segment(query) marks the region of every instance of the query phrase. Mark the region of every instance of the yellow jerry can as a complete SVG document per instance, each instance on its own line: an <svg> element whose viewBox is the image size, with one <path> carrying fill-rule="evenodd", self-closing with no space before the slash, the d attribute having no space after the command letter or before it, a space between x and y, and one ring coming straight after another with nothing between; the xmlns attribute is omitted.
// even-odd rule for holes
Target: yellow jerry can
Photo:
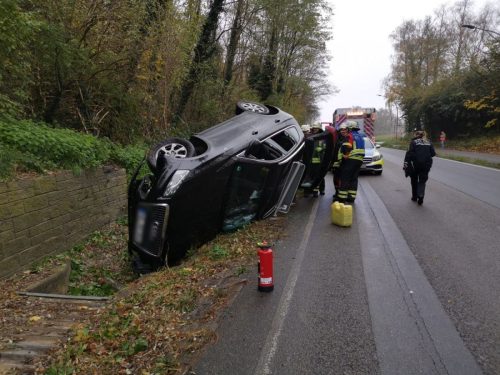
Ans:
<svg viewBox="0 0 500 375"><path fill-rule="evenodd" d="M332 223L344 227L348 227L352 225L352 205L345 205L339 202L334 202L331 206L331 213Z"/></svg>

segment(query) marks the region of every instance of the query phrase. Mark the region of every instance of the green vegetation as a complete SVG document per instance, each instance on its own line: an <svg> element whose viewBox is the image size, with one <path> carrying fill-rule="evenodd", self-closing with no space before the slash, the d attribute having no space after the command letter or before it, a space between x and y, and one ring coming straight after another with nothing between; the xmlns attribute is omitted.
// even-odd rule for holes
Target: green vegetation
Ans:
<svg viewBox="0 0 500 375"><path fill-rule="evenodd" d="M227 257L228 257L229 254L227 250L220 246L216 245L212 247L212 248L210 251L210 258L213 260L221 259Z"/></svg>
<svg viewBox="0 0 500 375"><path fill-rule="evenodd" d="M122 146L115 144L104 138L100 138L66 129L51 127L43 123L37 123L27 120L21 121L11 120L0 120L0 179L4 179L12 176L16 173L29 171L42 172L46 170L63 169L69 169L77 172L85 168L92 168L103 164L112 162L126 168L129 174L137 167L145 152L146 146Z"/></svg>
<svg viewBox="0 0 500 375"><path fill-rule="evenodd" d="M436 10L432 16L428 16L421 20L406 20L391 35L395 51L392 71L386 80L385 96L390 104L395 104L402 110L408 131L417 128L424 128L431 137L436 139L440 131L444 130L449 138L454 140L482 135L499 136L500 129L500 39L489 32L480 29L499 30L498 17L490 17L491 14L498 14L499 5L486 4L475 14L472 2L460 1L452 5L444 6ZM463 23L475 25L479 28L472 30L461 27Z"/></svg>
<svg viewBox="0 0 500 375"><path fill-rule="evenodd" d="M0 179L10 178L18 172L41 172L65 167L77 171L111 161L123 166L130 172L143 156L146 146L171 136L187 136L207 128L233 115L236 101L243 99L258 101L276 105L293 114L300 122L312 119L318 111L316 103L321 96L333 91L325 81L325 68L328 58L325 44L331 36L328 26L331 10L325 0L308 0L299 2L260 0L166 2L158 0L134 1L96 1L49 0L40 2L4 0L0 4Z"/></svg>
<svg viewBox="0 0 500 375"><path fill-rule="evenodd" d="M91 1L51 0L30 2L18 0L3 0L0 5L0 114L22 120L26 119L72 129L123 144L135 144L139 138L151 141L175 135L187 134L207 128L234 113L234 104L241 99L256 100L279 105L302 121L316 114L318 98L332 90L325 83L325 66L328 59L325 43L331 36L328 26L331 13L326 0L309 0L298 2L279 0L247 0L203 2L199 0L176 2L155 0L135 1Z"/></svg>
<svg viewBox="0 0 500 375"><path fill-rule="evenodd" d="M90 373L97 367L101 373L111 374L118 373L125 367L140 373L178 374L183 363L190 363L190 359L197 355L203 346L214 339L213 321L234 294L234 286L247 282L239 275L255 269L257 242L265 240L274 244L283 230L284 218L279 219L255 222L231 234L222 234L212 241L199 248L192 256L177 267L165 268L129 283L126 290L118 295L87 324L76 327L73 336L40 366L52 374L73 373ZM104 254L109 252L109 235L97 231L91 238L82 253ZM108 262L115 262L117 258L108 258Z"/></svg>
<svg viewBox="0 0 500 375"><path fill-rule="evenodd" d="M454 160L466 163L471 164L479 165L492 168L500 169L500 163L489 162L489 161L474 158L459 156L451 154L441 154L440 157L452 160Z"/></svg>
<svg viewBox="0 0 500 375"><path fill-rule="evenodd" d="M472 157L466 157L452 154L454 153L450 150L468 151L486 153L491 153L500 154L500 136L494 136L488 137L484 136L480 137L452 140L448 141L446 147L446 152L441 152L437 146L436 150L439 156L439 157L463 162L473 164L480 165L493 168L500 169L500 163L496 163ZM396 139L392 136L377 136L377 142L382 143L383 147L393 148L402 150L406 150L410 141L410 137L408 136Z"/></svg>
<svg viewBox="0 0 500 375"><path fill-rule="evenodd" d="M31 268L31 273L46 273L56 266L71 262L71 270L69 283L68 294L73 295L96 296L109 296L114 294L120 286L136 278L131 269L131 264L127 250L127 222L122 218L115 223L110 224L103 230L94 232L86 242L75 246L71 249L55 256L46 257L35 264Z"/></svg>

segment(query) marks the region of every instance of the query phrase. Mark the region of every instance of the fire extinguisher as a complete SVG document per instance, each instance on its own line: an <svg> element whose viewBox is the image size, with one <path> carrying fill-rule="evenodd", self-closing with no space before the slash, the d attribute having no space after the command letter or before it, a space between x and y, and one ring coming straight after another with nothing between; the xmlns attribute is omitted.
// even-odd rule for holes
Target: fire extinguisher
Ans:
<svg viewBox="0 0 500 375"><path fill-rule="evenodd" d="M273 251L270 245L266 241L262 241L264 242L258 243L258 255L259 259L258 264L258 290L264 292L269 292L274 289L273 276Z"/></svg>

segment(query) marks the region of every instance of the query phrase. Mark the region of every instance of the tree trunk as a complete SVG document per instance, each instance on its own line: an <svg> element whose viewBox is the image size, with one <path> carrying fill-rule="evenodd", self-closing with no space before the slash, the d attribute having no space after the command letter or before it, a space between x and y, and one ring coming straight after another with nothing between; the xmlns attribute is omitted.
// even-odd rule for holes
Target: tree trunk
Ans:
<svg viewBox="0 0 500 375"><path fill-rule="evenodd" d="M48 123L52 123L54 119L56 113L59 109L59 106L62 98L63 90L63 80L59 60L59 50L57 47L55 53L54 70L56 82L56 87L51 101L44 114L44 121Z"/></svg>
<svg viewBox="0 0 500 375"><path fill-rule="evenodd" d="M224 77L224 84L227 85L231 82L233 73L233 67L236 53L242 29L242 25L241 20L244 2L246 0L238 0L235 17L233 21L229 43L227 51L225 70Z"/></svg>
<svg viewBox="0 0 500 375"><path fill-rule="evenodd" d="M128 88L134 82L138 66L142 55L144 51L144 42L149 35L151 26L157 21L162 10L166 9L167 5L167 2L172 0L148 0L146 3L146 15L139 29L140 33L139 37L137 41L135 50L133 51L128 64L127 81Z"/></svg>
<svg viewBox="0 0 500 375"><path fill-rule="evenodd" d="M273 27L271 34L268 51L265 58L263 67L262 72L262 79L260 87L260 94L261 100L265 100L273 93L274 89L274 81L276 77L276 64L278 43L277 36L277 31L275 27Z"/></svg>
<svg viewBox="0 0 500 375"><path fill-rule="evenodd" d="M182 87L178 107L174 119L175 123L182 115L195 86L199 79L199 71L200 65L209 60L213 55L216 49L214 36L218 25L219 17L223 9L224 0L214 0L211 6L206 20L203 26L200 37L194 51L194 55L188 75Z"/></svg>

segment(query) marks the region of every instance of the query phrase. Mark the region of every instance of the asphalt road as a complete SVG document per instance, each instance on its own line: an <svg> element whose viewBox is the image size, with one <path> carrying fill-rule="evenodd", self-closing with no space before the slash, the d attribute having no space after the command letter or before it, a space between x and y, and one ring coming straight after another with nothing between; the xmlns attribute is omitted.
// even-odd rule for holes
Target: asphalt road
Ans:
<svg viewBox="0 0 500 375"><path fill-rule="evenodd" d="M271 293L259 293L256 289L256 275L247 275L250 281L223 316L217 332L218 341L207 349L193 369L196 374L463 374L500 374L500 241L498 237L500 226L500 171L436 158L431 174L423 207L410 201L410 187L401 170L403 151L383 149L386 165L382 176L361 176L359 196L355 204L353 227L341 228L330 224L331 176L327 175L327 195L317 198L300 198L289 214L287 236L275 246L275 290Z"/></svg>

